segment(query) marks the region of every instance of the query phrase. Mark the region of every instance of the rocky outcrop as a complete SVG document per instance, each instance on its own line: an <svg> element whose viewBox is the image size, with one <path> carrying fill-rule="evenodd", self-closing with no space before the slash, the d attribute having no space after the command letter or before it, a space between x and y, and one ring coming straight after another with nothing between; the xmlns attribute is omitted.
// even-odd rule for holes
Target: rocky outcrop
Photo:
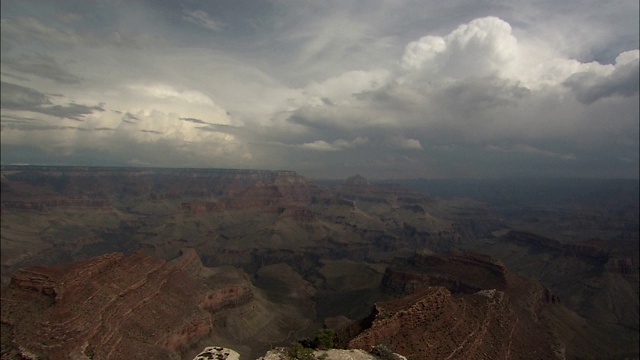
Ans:
<svg viewBox="0 0 640 360"><path fill-rule="evenodd" d="M467 253L453 253L448 258L454 268L478 268L488 273L499 281L506 283L506 279L507 269L501 261L484 254L465 252Z"/></svg>
<svg viewBox="0 0 640 360"><path fill-rule="evenodd" d="M538 359L562 358L553 335L530 314L516 310L505 292L493 289L483 290L476 293L455 295L443 287L430 287L396 300L375 304L373 311L374 319L371 326L355 337L348 344L348 348L369 350L379 344L385 344L394 351L413 359L495 359L499 358Z"/></svg>
<svg viewBox="0 0 640 360"><path fill-rule="evenodd" d="M315 218L315 214L309 208L302 207L296 206L298 207L285 207L278 209L280 216L284 218L292 218L299 221L310 221Z"/></svg>
<svg viewBox="0 0 640 360"><path fill-rule="evenodd" d="M430 286L442 286L455 293L472 293L485 289L504 289L507 285L507 276L508 272L505 266L498 260L489 256L475 253L453 253L447 256L434 254L416 254L412 257L407 259L399 259L391 266L386 269L382 282L384 288L389 292L409 294L419 288Z"/></svg>
<svg viewBox="0 0 640 360"><path fill-rule="evenodd" d="M205 348L202 352L197 355L193 360L209 360L213 359L218 360L239 360L240 356L237 352L231 349L218 346L211 346Z"/></svg>
<svg viewBox="0 0 640 360"><path fill-rule="evenodd" d="M193 262L193 252L186 252L184 259L171 263L137 252L128 257L120 253L112 253L84 261L63 265L40 267L22 270L13 275L11 285L2 292L2 323L11 326L12 345L24 353L34 354L41 358L64 359L76 356L98 358L134 358L149 354L167 358L181 351L212 332L211 312L203 310L212 306L206 286L188 273L189 264ZM224 301L229 302L238 294L232 285L214 290L224 294Z"/></svg>
<svg viewBox="0 0 640 360"><path fill-rule="evenodd" d="M179 257L168 262L138 251L129 256L119 253L110 253L86 260L66 264L23 269L13 274L11 284L2 291L2 312L3 350L33 358L67 359L74 358L113 359L194 357L194 347L213 340L242 345L242 350L251 355L264 352L272 343L286 341L293 333L309 326L315 314L312 287L300 278L303 288L294 287L289 293L274 294L285 304L271 302L271 294L253 286L247 274L234 267L204 268L195 249L183 248Z"/></svg>
<svg viewBox="0 0 640 360"><path fill-rule="evenodd" d="M418 194L398 185L392 184L373 184L360 175L356 175L347 179L344 183L337 185L335 189L338 195L345 199L357 201L362 201L376 203L388 203L393 205L402 204L410 204L410 205L423 203L429 199L427 196ZM416 210L416 208L410 208L410 210Z"/></svg>
<svg viewBox="0 0 640 360"><path fill-rule="evenodd" d="M563 256L571 256L596 265L605 265L609 259L609 255L607 251L590 245L582 244L564 243L537 235L525 232L517 231L511 231L503 236L503 240L516 244L530 247L536 251L541 252L548 252Z"/></svg>
<svg viewBox="0 0 640 360"><path fill-rule="evenodd" d="M382 282L382 287L387 293L399 296L397 300L376 303L369 318L348 325L340 321L337 333L340 340L352 335L346 346L368 350L379 344L387 344L394 351L415 359L461 359L512 358L536 359L543 358L562 358L562 341L541 319L541 314L550 307L561 306L559 298L548 288L509 272L501 261L483 254L454 252L448 255L422 253L406 259L397 259L387 267Z"/></svg>
<svg viewBox="0 0 640 360"><path fill-rule="evenodd" d="M33 290L44 295L52 297L54 301L59 302L63 300L69 291L81 286L80 282L84 279L89 279L105 271L124 258L123 253L110 253L96 258L89 262L78 263L74 269L70 270L67 266L49 267L40 266L21 270L11 277L11 284L16 288L24 290ZM68 271L74 271L73 278L66 279Z"/></svg>
<svg viewBox="0 0 640 360"><path fill-rule="evenodd" d="M152 200L186 198L215 198L216 201L189 201L183 203L183 208L196 212L252 207L269 206L279 202L309 202L311 198L326 192L293 171L242 170L230 169L173 169L151 168L112 168L12 166L3 166L2 171L5 178L2 188L2 204L7 208L18 208L33 209L45 206L108 206L108 198L125 195L130 197L143 196ZM56 194L57 198L44 201L25 201L24 197Z"/></svg>
<svg viewBox="0 0 640 360"><path fill-rule="evenodd" d="M326 350L319 350L313 351L312 355L317 359L332 360L378 360L379 358L368 352L362 350L358 350L350 349L352 350L336 349L330 349ZM258 360L278 360L287 359L289 356L286 348L276 348L269 351L263 356L258 358ZM396 359L401 360L405 360L407 359L399 355Z"/></svg>
<svg viewBox="0 0 640 360"><path fill-rule="evenodd" d="M230 285L221 289L209 291L202 297L198 304L199 307L213 313L218 312L226 308L235 307L249 302L253 299L254 295L249 285L247 284L243 284L239 285Z"/></svg>

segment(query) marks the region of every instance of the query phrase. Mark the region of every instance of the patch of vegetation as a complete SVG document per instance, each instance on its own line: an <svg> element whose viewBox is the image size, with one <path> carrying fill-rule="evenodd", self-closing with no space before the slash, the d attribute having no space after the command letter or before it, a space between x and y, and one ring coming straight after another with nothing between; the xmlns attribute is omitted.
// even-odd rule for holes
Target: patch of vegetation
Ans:
<svg viewBox="0 0 640 360"><path fill-rule="evenodd" d="M303 339L299 340L295 343L287 350L287 354L290 359L305 360L321 360L326 357L326 353L317 357L313 354L315 350L325 350L333 348L336 334L334 329L319 329L314 334L312 339Z"/></svg>
<svg viewBox="0 0 640 360"><path fill-rule="evenodd" d="M334 340L336 336L335 330L327 328L328 329L321 329L317 331L314 335L314 342L315 348L323 350L333 348L334 344Z"/></svg>
<svg viewBox="0 0 640 360"><path fill-rule="evenodd" d="M299 342L296 342L288 349L287 354L290 359L303 360L316 360L314 353L314 349L306 347Z"/></svg>

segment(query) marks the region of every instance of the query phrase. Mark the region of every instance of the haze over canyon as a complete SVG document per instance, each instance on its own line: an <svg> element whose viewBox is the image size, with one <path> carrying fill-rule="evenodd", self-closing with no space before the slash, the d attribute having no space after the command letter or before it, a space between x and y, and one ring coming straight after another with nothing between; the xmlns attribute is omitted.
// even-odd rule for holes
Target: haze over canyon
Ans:
<svg viewBox="0 0 640 360"><path fill-rule="evenodd" d="M311 181L291 171L245 170L2 166L2 358L26 357L49 358L140 358L148 356L191 359L207 346L222 346L237 351L242 358L259 358L274 346L288 346L324 327L335 329L335 347L368 351L383 343L395 352L412 359L539 358L632 358L638 356L638 186L637 180L412 180L402 184L372 183L358 175L342 181Z"/></svg>

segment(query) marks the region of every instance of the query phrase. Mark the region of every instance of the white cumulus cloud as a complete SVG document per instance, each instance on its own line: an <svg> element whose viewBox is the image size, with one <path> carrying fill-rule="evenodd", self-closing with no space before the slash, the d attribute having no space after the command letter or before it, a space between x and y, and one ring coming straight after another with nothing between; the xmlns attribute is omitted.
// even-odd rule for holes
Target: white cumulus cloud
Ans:
<svg viewBox="0 0 640 360"><path fill-rule="evenodd" d="M341 139L336 140L332 142L327 142L323 140L319 140L312 142L294 146L310 150L319 151L338 151L352 148L368 143L368 138L358 137L351 141L348 141Z"/></svg>

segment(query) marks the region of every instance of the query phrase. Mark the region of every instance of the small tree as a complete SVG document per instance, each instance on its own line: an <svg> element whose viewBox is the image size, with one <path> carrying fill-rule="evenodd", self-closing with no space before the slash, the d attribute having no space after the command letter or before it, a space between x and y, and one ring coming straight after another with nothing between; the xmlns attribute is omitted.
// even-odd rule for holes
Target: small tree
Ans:
<svg viewBox="0 0 640 360"><path fill-rule="evenodd" d="M317 349L326 350L334 347L334 341L336 334L334 329L319 329L314 335L314 344Z"/></svg>
<svg viewBox="0 0 640 360"><path fill-rule="evenodd" d="M296 341L288 351L288 355L291 359L298 360L315 360L315 357L313 353L313 349L304 347L303 345Z"/></svg>

